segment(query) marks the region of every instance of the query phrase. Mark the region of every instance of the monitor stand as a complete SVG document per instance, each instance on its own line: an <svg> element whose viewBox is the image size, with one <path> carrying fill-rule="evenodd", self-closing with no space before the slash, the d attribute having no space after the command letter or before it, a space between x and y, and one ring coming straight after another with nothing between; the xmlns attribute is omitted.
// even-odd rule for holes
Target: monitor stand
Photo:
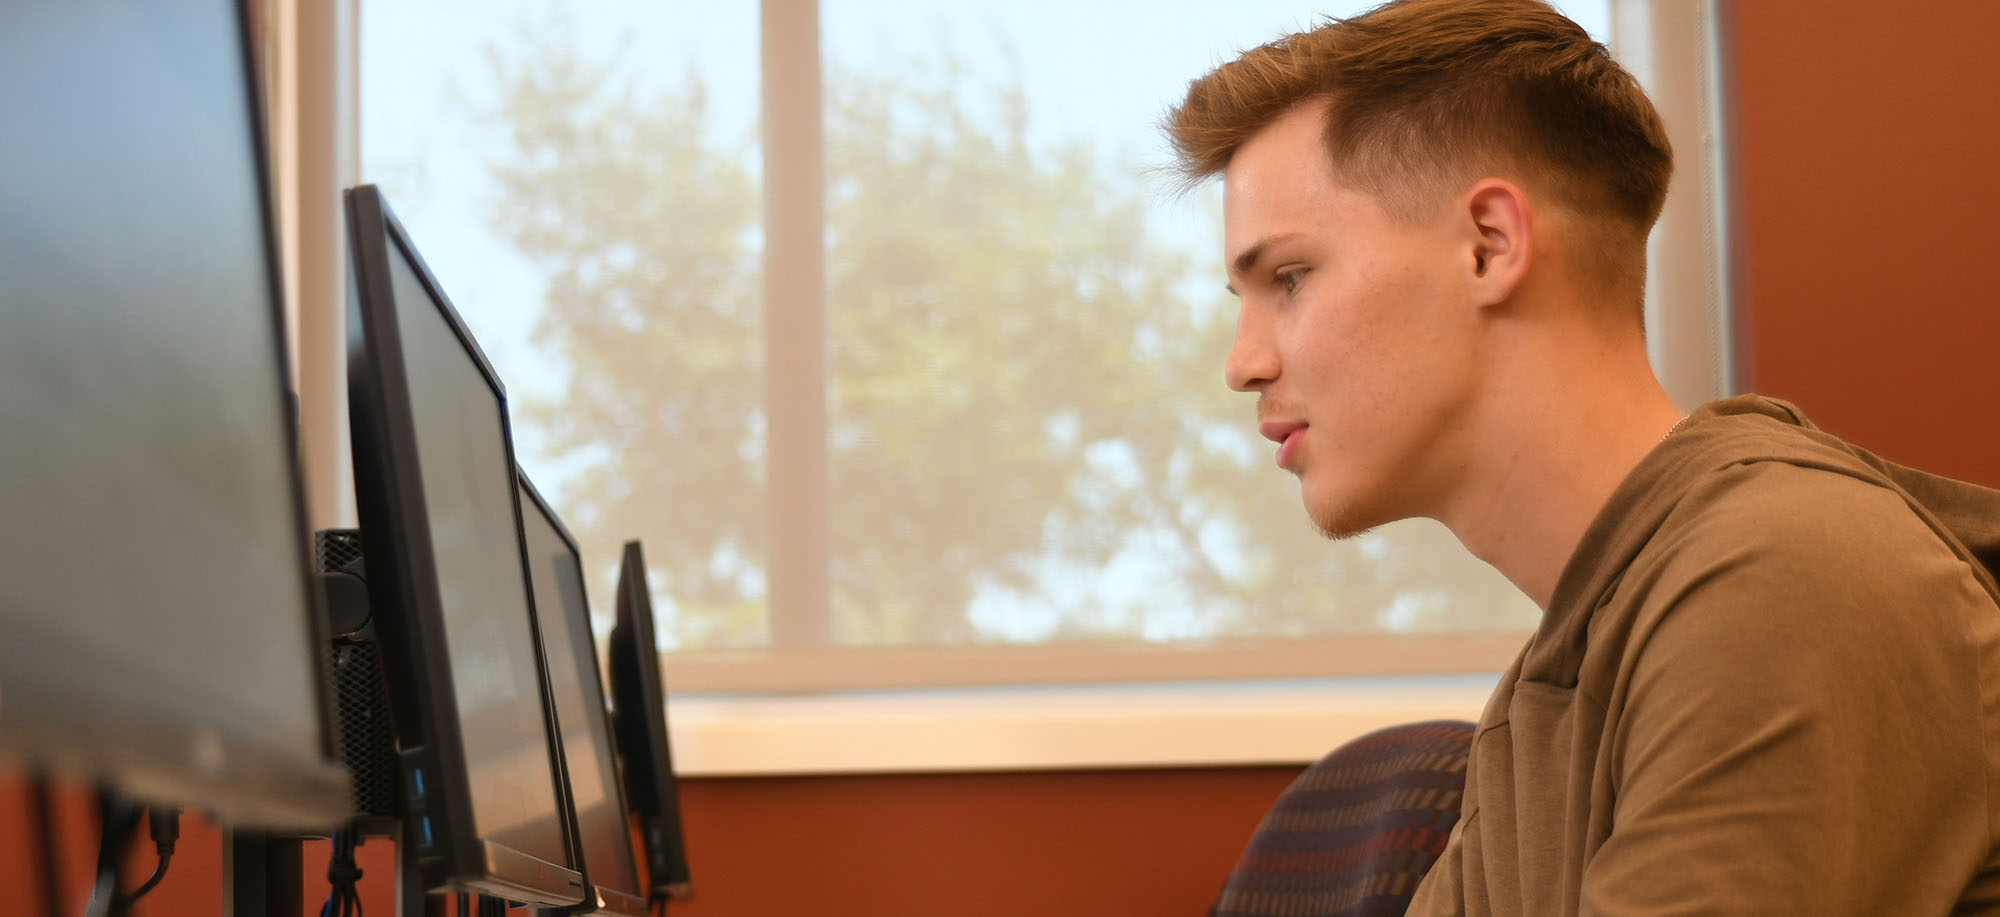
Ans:
<svg viewBox="0 0 2000 917"><path fill-rule="evenodd" d="M302 839L294 836L283 836L248 830L228 831L224 851L225 917L288 917L297 913L304 899Z"/></svg>

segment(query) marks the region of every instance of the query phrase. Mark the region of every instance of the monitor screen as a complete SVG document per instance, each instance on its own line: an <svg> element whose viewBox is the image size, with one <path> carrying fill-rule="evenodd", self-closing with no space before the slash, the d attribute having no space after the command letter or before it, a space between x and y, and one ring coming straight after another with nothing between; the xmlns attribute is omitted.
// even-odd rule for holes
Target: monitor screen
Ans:
<svg viewBox="0 0 2000 917"><path fill-rule="evenodd" d="M23 0L0 5L0 380L0 735L0 757L84 779L110 781L147 800L204 807L233 822L331 826L348 807L345 772L332 763L320 613L309 585L310 566L266 195L260 121L239 10L231 0L138 4L113 0Z"/></svg>
<svg viewBox="0 0 2000 917"><path fill-rule="evenodd" d="M617 739L627 794L641 823L651 890L674 898L688 895L689 871L683 838L676 779L667 732L664 688L659 669L654 622L641 543L634 541L625 544L616 599L616 618L608 649Z"/></svg>
<svg viewBox="0 0 2000 917"><path fill-rule="evenodd" d="M410 758L413 831L434 853L425 882L541 903L571 903L581 898L581 879L572 868L561 801L563 775L551 741L541 653L523 554L504 389L376 189L364 185L348 194L355 285L350 336L350 410L355 442L355 477L371 603L389 672L391 708L405 712L396 740Z"/></svg>
<svg viewBox="0 0 2000 917"><path fill-rule="evenodd" d="M599 671L579 550L558 517L523 473L519 480L527 547L537 609L569 779L585 876L603 892L600 912L646 917L646 902L635 864L626 805L618 777L603 684Z"/></svg>

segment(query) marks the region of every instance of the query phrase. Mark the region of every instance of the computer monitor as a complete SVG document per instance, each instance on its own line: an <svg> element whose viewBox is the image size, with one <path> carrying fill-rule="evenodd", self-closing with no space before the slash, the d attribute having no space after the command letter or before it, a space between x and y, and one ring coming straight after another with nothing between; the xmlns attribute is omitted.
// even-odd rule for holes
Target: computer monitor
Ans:
<svg viewBox="0 0 2000 917"><path fill-rule="evenodd" d="M573 537L524 472L518 477L529 560L542 638L567 767L583 873L597 894L571 913L603 913L637 917L647 917L647 898L635 864L625 796L618 777L616 754L592 630L580 551Z"/></svg>
<svg viewBox="0 0 2000 917"><path fill-rule="evenodd" d="M324 830L349 813L346 775L335 759L321 642L322 612L313 593L256 88L241 9L229 0L144 4L106 0L16 0L0 5L0 351L0 766L107 784L140 801L198 807L239 826Z"/></svg>
<svg viewBox="0 0 2000 917"><path fill-rule="evenodd" d="M668 739L664 689L660 674L653 616L641 543L633 540L624 546L616 599L616 617L608 648L617 738L628 799L639 818L652 892L676 898L688 895L690 876L683 835L676 781Z"/></svg>
<svg viewBox="0 0 2000 917"><path fill-rule="evenodd" d="M563 773L548 708L546 679L525 558L507 404L502 384L378 190L365 185L346 192L352 276L349 321L349 390L355 484L368 593L383 662L402 780L404 841L415 845L418 879L431 891L460 890L542 906L577 904L585 897L563 806Z"/></svg>

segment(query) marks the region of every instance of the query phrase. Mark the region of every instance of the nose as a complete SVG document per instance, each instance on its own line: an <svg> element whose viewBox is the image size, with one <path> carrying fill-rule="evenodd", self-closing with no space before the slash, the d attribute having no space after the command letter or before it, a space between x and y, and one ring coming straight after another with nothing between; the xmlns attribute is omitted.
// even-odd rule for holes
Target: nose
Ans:
<svg viewBox="0 0 2000 917"><path fill-rule="evenodd" d="M1246 302L1239 309L1235 339L1225 364L1225 380L1232 390L1240 392L1259 392L1276 379L1279 373L1279 362L1271 337L1269 321Z"/></svg>

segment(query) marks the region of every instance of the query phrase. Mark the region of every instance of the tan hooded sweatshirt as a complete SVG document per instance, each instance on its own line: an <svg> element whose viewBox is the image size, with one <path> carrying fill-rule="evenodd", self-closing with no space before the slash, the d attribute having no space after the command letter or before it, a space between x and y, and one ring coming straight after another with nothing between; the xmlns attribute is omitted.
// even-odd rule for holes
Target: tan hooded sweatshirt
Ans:
<svg viewBox="0 0 2000 917"><path fill-rule="evenodd" d="M1704 406L1637 466L1596 517L1562 573L1543 621L1490 700L1473 746L1461 819L1447 849L1417 892L1412 915L1901 915L2000 914L2000 599L1991 570L2000 560L2000 492L1892 466L1812 427L1791 405L1747 395Z"/></svg>

